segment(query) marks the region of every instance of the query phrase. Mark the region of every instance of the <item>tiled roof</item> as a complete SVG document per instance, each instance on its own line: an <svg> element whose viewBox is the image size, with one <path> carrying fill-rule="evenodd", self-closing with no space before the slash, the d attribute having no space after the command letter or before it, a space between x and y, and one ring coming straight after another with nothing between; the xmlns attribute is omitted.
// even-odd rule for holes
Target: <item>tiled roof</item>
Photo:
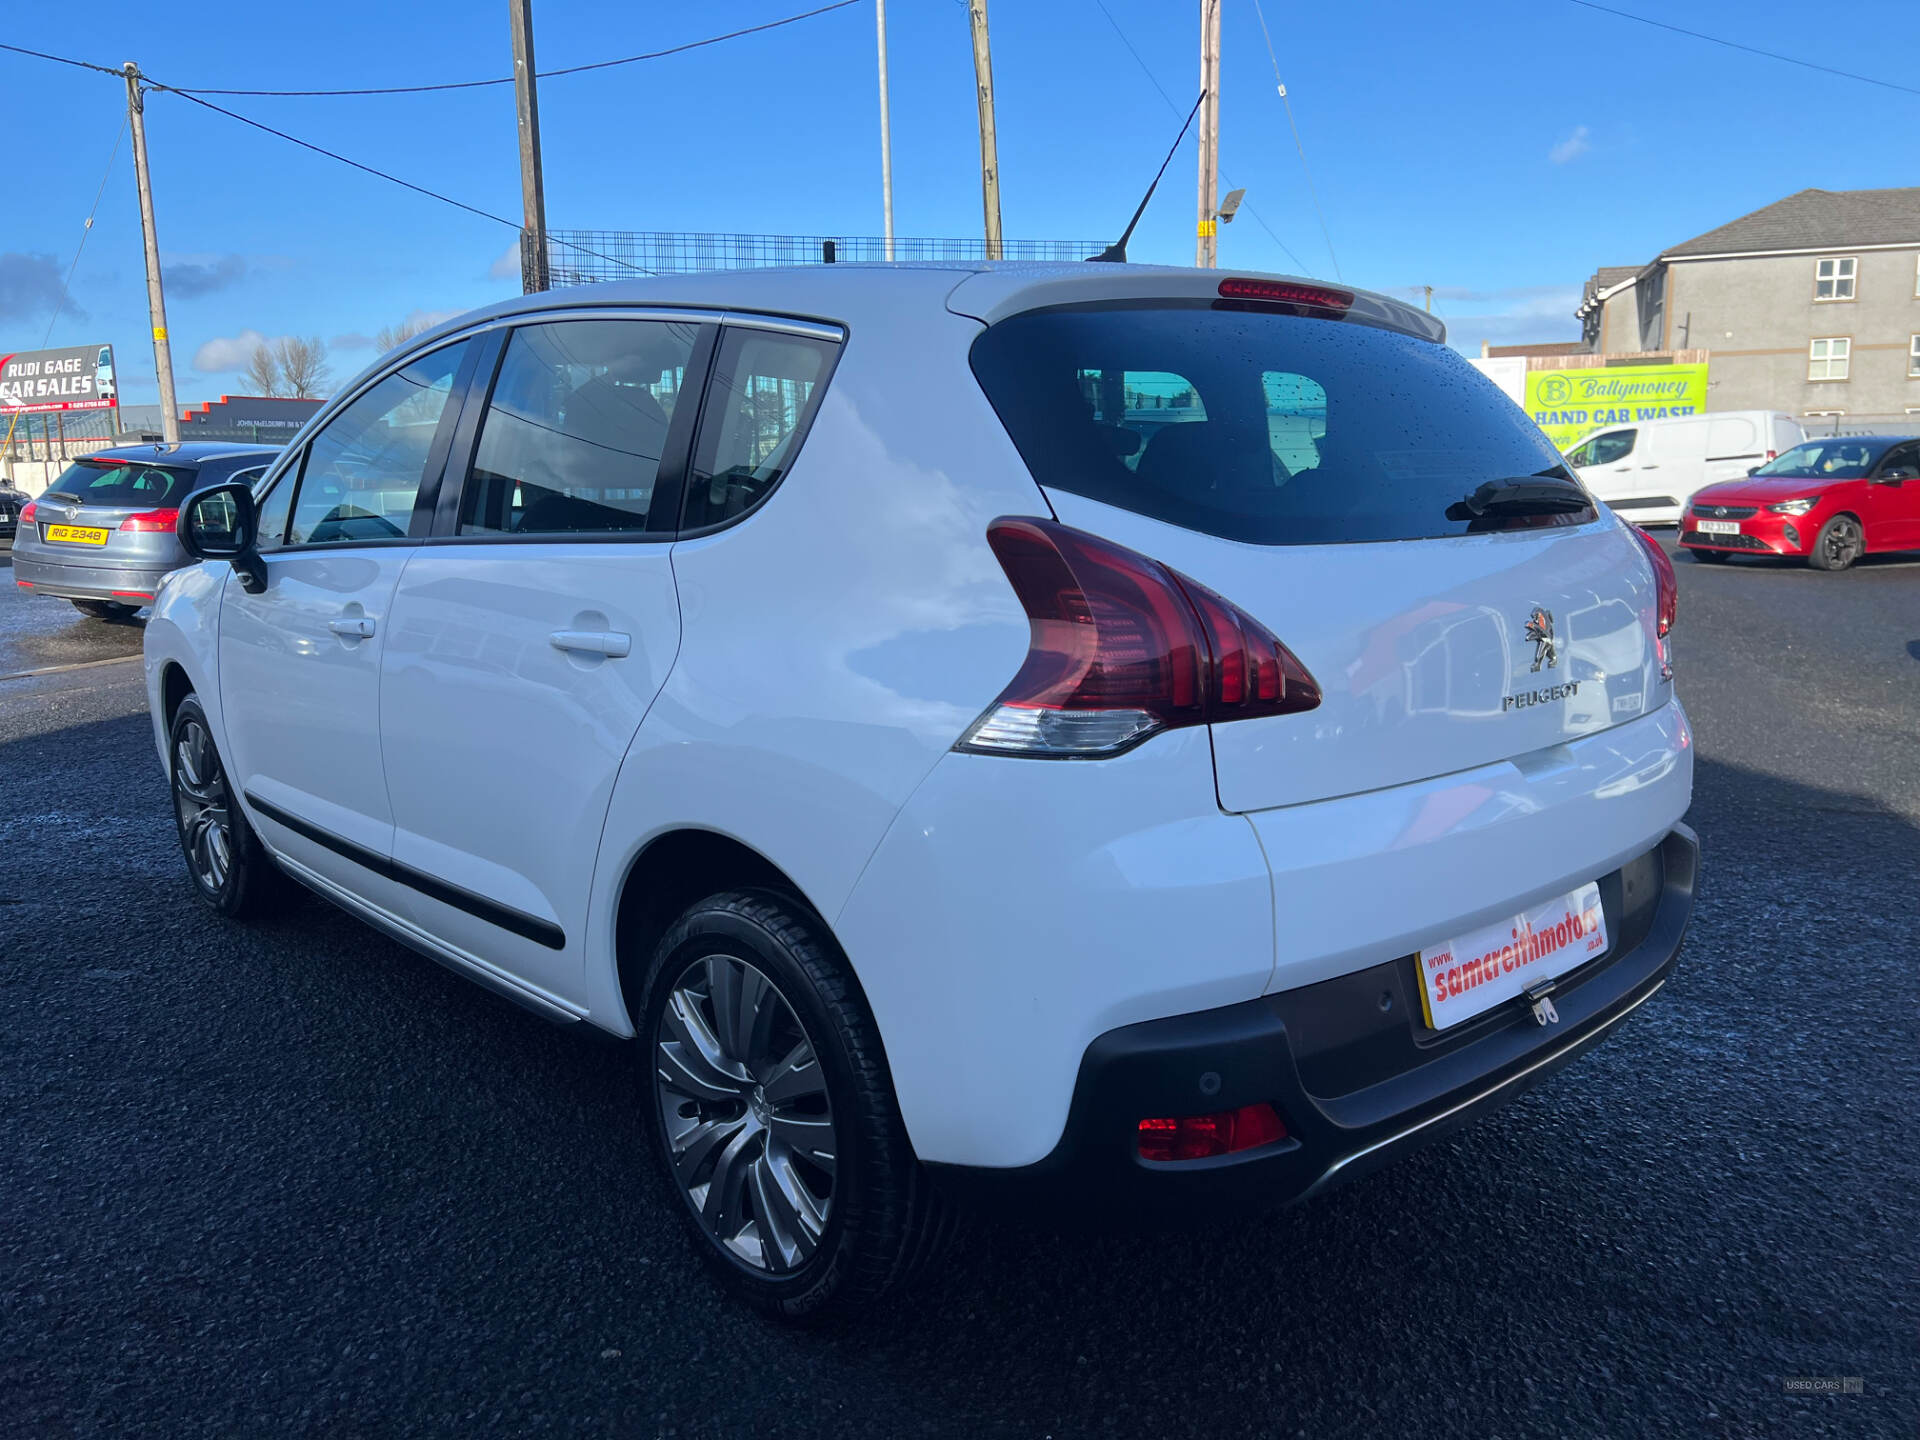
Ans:
<svg viewBox="0 0 1920 1440"><path fill-rule="evenodd" d="M1881 244L1920 243L1920 186L1894 189L1845 191L1803 190L1664 251L1667 257L1803 249L1832 249Z"/></svg>

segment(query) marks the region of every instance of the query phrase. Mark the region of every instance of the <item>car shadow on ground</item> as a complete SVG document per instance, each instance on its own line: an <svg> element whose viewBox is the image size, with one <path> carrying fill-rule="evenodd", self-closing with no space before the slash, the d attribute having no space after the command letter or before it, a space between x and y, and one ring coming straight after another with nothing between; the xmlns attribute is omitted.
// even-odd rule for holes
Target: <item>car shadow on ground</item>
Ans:
<svg viewBox="0 0 1920 1440"><path fill-rule="evenodd" d="M1871 801L1703 760L1692 815L1705 847L1699 912L1675 978L1610 1040L1498 1114L1314 1203L1251 1221L1163 1233L1116 1232L1092 1195L1085 1228L974 1222L939 1276L846 1331L800 1334L746 1315L704 1277L646 1149L644 1063L635 1046L534 1020L309 897L264 927L219 923L190 896L143 716L0 745L0 775L34 766L54 797L1 815L0 1094L13 1240L0 1269L1 1378L17 1421L112 1429L344 1427L409 1433L560 1428L597 1433L1259 1434L1765 1432L1797 1427L1838 1397L1783 1394L1782 1376L1863 1375L1842 1428L1889 1431L1912 1395L1908 1325L1888 1323L1920 1261L1920 1173L1900 1119L1919 1108L1908 942L1920 918L1915 888L1862 889L1862 857L1920 854L1920 829ZM88 802L62 786L106 754L148 771ZM992 1056L955 1057L955 1084Z"/></svg>

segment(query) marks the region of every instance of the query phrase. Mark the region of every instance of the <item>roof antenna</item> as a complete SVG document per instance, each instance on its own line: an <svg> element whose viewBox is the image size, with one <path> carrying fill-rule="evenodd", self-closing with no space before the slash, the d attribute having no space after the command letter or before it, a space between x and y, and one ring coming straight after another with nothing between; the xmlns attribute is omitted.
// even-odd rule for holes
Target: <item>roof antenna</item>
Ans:
<svg viewBox="0 0 1920 1440"><path fill-rule="evenodd" d="M1154 192L1168 165L1182 142L1208 92L1203 88L1175 141L1120 239L1095 256L1087 258L1092 262L1126 263L1127 259L1126 247Z"/></svg>

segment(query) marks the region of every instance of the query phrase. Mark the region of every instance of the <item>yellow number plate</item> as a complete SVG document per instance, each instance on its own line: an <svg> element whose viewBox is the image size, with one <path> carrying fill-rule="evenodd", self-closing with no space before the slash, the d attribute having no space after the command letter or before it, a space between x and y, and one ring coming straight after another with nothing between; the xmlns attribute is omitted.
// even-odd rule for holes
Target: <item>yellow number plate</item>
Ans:
<svg viewBox="0 0 1920 1440"><path fill-rule="evenodd" d="M46 539L50 542L103 546L108 543L109 533L106 529L56 524L49 524L46 530Z"/></svg>

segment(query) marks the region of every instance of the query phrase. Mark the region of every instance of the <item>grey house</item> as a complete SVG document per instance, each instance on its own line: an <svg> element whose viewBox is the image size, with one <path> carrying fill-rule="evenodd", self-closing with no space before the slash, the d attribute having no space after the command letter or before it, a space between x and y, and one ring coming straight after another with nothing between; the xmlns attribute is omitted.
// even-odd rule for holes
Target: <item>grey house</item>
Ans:
<svg viewBox="0 0 1920 1440"><path fill-rule="evenodd" d="M1710 409L1778 409L1802 415L1920 416L1920 187L1862 191L1804 190L1665 251L1643 267L1602 267L1587 283L1578 315L1587 351L1614 355L1691 349L1711 351Z"/></svg>

